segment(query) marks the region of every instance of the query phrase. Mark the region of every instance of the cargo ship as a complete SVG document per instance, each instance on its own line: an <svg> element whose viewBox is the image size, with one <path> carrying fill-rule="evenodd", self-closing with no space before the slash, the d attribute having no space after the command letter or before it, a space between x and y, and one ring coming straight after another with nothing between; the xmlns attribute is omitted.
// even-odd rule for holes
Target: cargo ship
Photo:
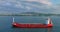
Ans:
<svg viewBox="0 0 60 32"><path fill-rule="evenodd" d="M22 28L49 28L53 27L52 21L49 17L48 19L49 20L45 22L48 22L46 24L40 23L18 23L14 21L14 17L13 19L12 27L13 25L13 27Z"/></svg>

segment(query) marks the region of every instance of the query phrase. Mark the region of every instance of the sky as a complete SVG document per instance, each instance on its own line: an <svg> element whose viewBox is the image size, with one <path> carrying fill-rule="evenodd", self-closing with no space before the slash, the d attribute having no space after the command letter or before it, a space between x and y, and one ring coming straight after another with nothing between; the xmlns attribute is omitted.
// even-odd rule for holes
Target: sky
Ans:
<svg viewBox="0 0 60 32"><path fill-rule="evenodd" d="M0 0L0 14L5 13L16 13L27 12L31 12L44 13L49 13L60 14L60 0Z"/></svg>

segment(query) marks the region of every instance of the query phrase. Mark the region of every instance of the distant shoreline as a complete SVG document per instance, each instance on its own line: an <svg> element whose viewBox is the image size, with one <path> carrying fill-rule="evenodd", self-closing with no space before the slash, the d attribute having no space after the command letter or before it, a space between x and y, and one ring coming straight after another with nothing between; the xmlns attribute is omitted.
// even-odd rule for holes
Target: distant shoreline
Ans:
<svg viewBox="0 0 60 32"><path fill-rule="evenodd" d="M22 13L16 13L4 14L0 14L0 16L60 16L60 14L56 14L48 13L42 13L30 12L24 12Z"/></svg>
<svg viewBox="0 0 60 32"><path fill-rule="evenodd" d="M30 14L26 15L21 15L23 14L19 15L0 15L1 16L60 16L60 14L44 14L38 15L40 14L34 14L28 15Z"/></svg>

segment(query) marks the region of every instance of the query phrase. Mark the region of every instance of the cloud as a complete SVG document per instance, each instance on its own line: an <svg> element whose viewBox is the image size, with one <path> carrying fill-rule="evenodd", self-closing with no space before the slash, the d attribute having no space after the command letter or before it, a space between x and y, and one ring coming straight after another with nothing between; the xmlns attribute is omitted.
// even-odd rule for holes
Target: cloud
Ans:
<svg viewBox="0 0 60 32"><path fill-rule="evenodd" d="M27 9L28 5L32 6L33 7L41 7L41 8L45 6L46 5L42 5L45 4L47 4L49 7L51 4L52 3L47 1L49 0L22 0L23 1L15 0L2 0L4 1L0 0L1 5L0 3L0 5L7 6L14 6L18 8L24 8L24 5L27 5L26 6ZM34 1L38 3L38 2L41 3L43 4L41 4L42 6L40 6L36 4L31 4L32 1L34 2ZM23 2L25 3L21 3L24 1L27 1L27 3ZM23 6L22 4L23 4L24 4ZM31 3L28 3L29 2ZM29 9L30 9L30 8L29 7Z"/></svg>
<svg viewBox="0 0 60 32"><path fill-rule="evenodd" d="M0 0L0 9L1 11L5 11L8 12L6 11L13 12L18 12L31 11L35 12L48 13L60 13L60 11L58 10L60 10L59 7L60 9L60 4L59 6L57 5L52 5L53 3L49 1L51 0Z"/></svg>
<svg viewBox="0 0 60 32"><path fill-rule="evenodd" d="M55 5L51 8L55 9L53 11L53 13L60 14L60 5Z"/></svg>
<svg viewBox="0 0 60 32"><path fill-rule="evenodd" d="M17 9L17 12L20 9L24 10L24 9L28 11L28 10L34 10L34 9L37 10L37 7L39 11L41 9L42 10L42 9L48 9L48 6L45 6L50 4L47 4L48 3L48 0L21 0L20 2L19 0L3 0L4 1L0 0L0 6L3 6L3 8L8 8L8 9L4 9L4 10L9 10L10 11L10 10L15 10L16 11L15 9ZM32 3L37 3L37 4L32 4ZM1 7L0 9L2 9ZM43 2L45 2L43 3ZM26 1L26 2L25 1ZM46 3L47 2L47 3ZM46 4L46 5L45 4Z"/></svg>
<svg viewBox="0 0 60 32"><path fill-rule="evenodd" d="M48 0L22 0L25 1L33 2L33 1L41 3L46 4L49 6L53 5L51 4L53 3Z"/></svg>

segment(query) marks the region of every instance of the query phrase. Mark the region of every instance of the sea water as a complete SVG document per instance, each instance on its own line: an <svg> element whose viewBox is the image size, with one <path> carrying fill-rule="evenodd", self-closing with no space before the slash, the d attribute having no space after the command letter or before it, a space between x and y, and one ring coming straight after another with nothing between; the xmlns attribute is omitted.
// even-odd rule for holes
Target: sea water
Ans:
<svg viewBox="0 0 60 32"><path fill-rule="evenodd" d="M20 23L46 23L46 21L48 17L47 16L0 16L0 32L60 32L60 16L50 16L50 18L51 18L53 23L53 27L51 28L13 28L12 25L13 19L12 18L14 17L15 18L14 21Z"/></svg>

